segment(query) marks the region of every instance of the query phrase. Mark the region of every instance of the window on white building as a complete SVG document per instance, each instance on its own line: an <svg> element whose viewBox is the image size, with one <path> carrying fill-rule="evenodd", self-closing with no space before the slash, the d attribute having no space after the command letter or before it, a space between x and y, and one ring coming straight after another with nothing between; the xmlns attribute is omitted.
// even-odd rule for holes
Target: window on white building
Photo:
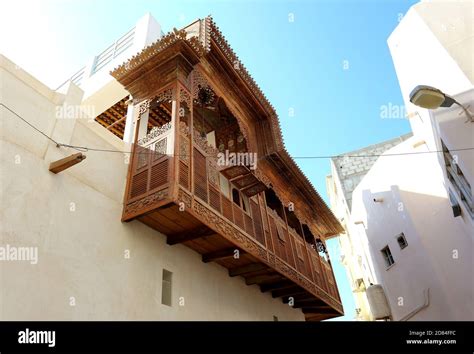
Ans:
<svg viewBox="0 0 474 354"><path fill-rule="evenodd" d="M452 190L450 189L448 189L448 191L449 197L453 212L453 216L456 217L460 216L461 214L461 208Z"/></svg>
<svg viewBox="0 0 474 354"><path fill-rule="evenodd" d="M387 268L393 265L395 262L389 247L388 245L382 249L381 252L385 261L386 266Z"/></svg>
<svg viewBox="0 0 474 354"><path fill-rule="evenodd" d="M453 156L442 140L441 141L447 176L453 186L453 188L466 208L472 219L474 219L474 205L471 186L465 177L461 169L458 164L458 159L456 155ZM451 205L453 206L453 213L455 217L461 215L461 211L459 205L456 198L451 193L450 196Z"/></svg>
<svg viewBox="0 0 474 354"><path fill-rule="evenodd" d="M172 272L169 271L165 269L163 269L162 278L162 299L161 301L163 305L172 306Z"/></svg>
<svg viewBox="0 0 474 354"><path fill-rule="evenodd" d="M407 247L408 245L406 238L403 232L397 236L397 241L400 247L400 249L403 249Z"/></svg>

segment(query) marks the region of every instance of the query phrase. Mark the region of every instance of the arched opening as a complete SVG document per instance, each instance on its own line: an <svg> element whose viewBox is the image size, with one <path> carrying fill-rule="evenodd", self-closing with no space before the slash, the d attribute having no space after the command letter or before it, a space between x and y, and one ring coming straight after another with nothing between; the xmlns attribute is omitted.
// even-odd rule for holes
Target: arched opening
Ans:
<svg viewBox="0 0 474 354"><path fill-rule="evenodd" d="M283 209L283 205L273 189L269 188L268 187L265 191L265 197L267 205L270 209L272 209L285 221Z"/></svg>
<svg viewBox="0 0 474 354"><path fill-rule="evenodd" d="M241 205L240 199L240 195L238 190L234 188L232 188L232 199L235 204L239 206Z"/></svg>
<svg viewBox="0 0 474 354"><path fill-rule="evenodd" d="M220 152L238 153L248 152L246 139L241 131L237 120L230 111L222 98L218 97L210 87L200 87L197 96L194 100L193 105L193 123L195 131L212 146Z"/></svg>
<svg viewBox="0 0 474 354"><path fill-rule="evenodd" d="M288 226L294 230L300 237L304 239L303 233L302 232L301 225L299 220L293 211L289 209L291 208L285 207L285 212L287 219Z"/></svg>

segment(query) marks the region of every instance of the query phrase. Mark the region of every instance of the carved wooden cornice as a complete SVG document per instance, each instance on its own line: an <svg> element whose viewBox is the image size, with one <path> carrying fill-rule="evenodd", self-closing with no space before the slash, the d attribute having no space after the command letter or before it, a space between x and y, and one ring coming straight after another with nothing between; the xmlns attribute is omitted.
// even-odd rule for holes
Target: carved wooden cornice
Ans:
<svg viewBox="0 0 474 354"><path fill-rule="evenodd" d="M124 63L113 70L110 74L119 81L127 74L146 62L147 61L158 54L179 41L184 41L188 43L199 56L203 56L206 50L201 43L199 39L195 37L187 38L187 33L184 29L178 30L175 27L172 31L165 35L157 41L143 49L143 50Z"/></svg>

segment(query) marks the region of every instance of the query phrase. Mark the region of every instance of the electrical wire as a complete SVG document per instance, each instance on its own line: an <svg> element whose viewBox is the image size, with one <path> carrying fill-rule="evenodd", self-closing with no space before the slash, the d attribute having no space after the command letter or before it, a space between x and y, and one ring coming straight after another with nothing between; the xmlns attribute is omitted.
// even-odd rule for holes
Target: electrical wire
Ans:
<svg viewBox="0 0 474 354"><path fill-rule="evenodd" d="M0 102L0 106L2 106L42 135L51 141L58 147L64 147L73 149L82 152L107 152L114 153L131 154L133 151L127 151L108 149L104 149L73 145L61 143L55 140L29 122L7 106ZM376 157L404 156L409 155L414 155L434 153L443 153L443 150L433 150L429 151L424 151L400 153L375 154L353 155L348 155L344 154L340 155L306 156L294 156L293 159L336 159L353 158ZM466 148L450 149L450 152L469 151L474 150L474 146ZM140 154L158 154L154 150L149 152L137 152ZM181 155L171 154L168 156L189 156L187 155Z"/></svg>

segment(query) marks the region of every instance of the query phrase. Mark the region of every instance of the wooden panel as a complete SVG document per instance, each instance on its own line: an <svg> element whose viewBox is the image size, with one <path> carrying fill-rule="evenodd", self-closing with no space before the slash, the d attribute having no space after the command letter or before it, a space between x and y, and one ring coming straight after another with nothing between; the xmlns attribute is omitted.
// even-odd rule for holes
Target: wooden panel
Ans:
<svg viewBox="0 0 474 354"><path fill-rule="evenodd" d="M263 230L261 214L260 213L260 209L257 203L251 200L250 202L253 221L254 223L255 236L256 240L265 245L264 233Z"/></svg>
<svg viewBox="0 0 474 354"><path fill-rule="evenodd" d="M145 170L132 177L131 184L131 198L133 198L141 195L146 193L147 192L148 170Z"/></svg>
<svg viewBox="0 0 474 354"><path fill-rule="evenodd" d="M253 227L253 223L252 219L247 213L243 213L244 217L245 230L251 237L255 237Z"/></svg>
<svg viewBox="0 0 474 354"><path fill-rule="evenodd" d="M232 222L233 222L233 218L232 205L233 204L229 199L222 195L222 213L224 217L225 217Z"/></svg>
<svg viewBox="0 0 474 354"><path fill-rule="evenodd" d="M263 183L259 182L249 187L245 188L241 190L243 194L244 194L248 197L251 197L266 190L267 188Z"/></svg>
<svg viewBox="0 0 474 354"><path fill-rule="evenodd" d="M265 231L269 231L269 227L267 217L267 211L265 206L265 202L263 197L259 196L259 198L258 198L261 211L261 215L263 215L263 227Z"/></svg>
<svg viewBox="0 0 474 354"><path fill-rule="evenodd" d="M323 288L323 282L321 274L321 267L319 259L319 255L314 252L315 253L311 253L312 262L313 268L314 281L316 284L322 288Z"/></svg>
<svg viewBox="0 0 474 354"><path fill-rule="evenodd" d="M308 279L312 279L312 275L311 268L312 266L306 249L305 242L300 236L295 233L290 233L294 241L295 247L295 252L296 258L295 256L296 266L297 270L304 274Z"/></svg>
<svg viewBox="0 0 474 354"><path fill-rule="evenodd" d="M250 173L249 172L249 170L247 167L238 165L239 166L234 166L228 167L222 170L221 171L221 172L226 178L230 180L239 176Z"/></svg>
<svg viewBox="0 0 474 354"><path fill-rule="evenodd" d="M156 188L158 188L168 183L169 179L169 160L170 159L166 158L165 159L159 162L152 166L151 170L150 179L150 185L149 189L152 190Z"/></svg>
<svg viewBox="0 0 474 354"><path fill-rule="evenodd" d="M275 254L282 259L285 260L286 256L284 250L284 244L282 240L278 237L278 233L276 224L274 218L271 216L269 216L269 226L271 234L271 237L273 241L274 249Z"/></svg>
<svg viewBox="0 0 474 354"><path fill-rule="evenodd" d="M180 185L189 190L189 168L186 164L181 161L180 160L179 167L179 181Z"/></svg>
<svg viewBox="0 0 474 354"><path fill-rule="evenodd" d="M239 177L232 180L232 183L239 189L247 188L248 187L258 183L259 182L257 178L251 172L247 174Z"/></svg>
<svg viewBox="0 0 474 354"><path fill-rule="evenodd" d="M284 251L286 261L293 267L296 268L295 259L294 257L292 243L288 232L286 228L282 227L282 232L283 232L285 236Z"/></svg>
<svg viewBox="0 0 474 354"><path fill-rule="evenodd" d="M207 171L206 159L204 155L195 148L194 149L193 159L194 165L194 191L195 195L207 203L208 202L207 179L207 174L206 169Z"/></svg>
<svg viewBox="0 0 474 354"><path fill-rule="evenodd" d="M220 197L220 193L216 188L209 186L209 202L210 206L220 213L221 213L221 206Z"/></svg>
<svg viewBox="0 0 474 354"><path fill-rule="evenodd" d="M243 216L243 211L238 206L233 203L232 203L233 208L234 220L235 224L243 230L245 230L245 228Z"/></svg>

